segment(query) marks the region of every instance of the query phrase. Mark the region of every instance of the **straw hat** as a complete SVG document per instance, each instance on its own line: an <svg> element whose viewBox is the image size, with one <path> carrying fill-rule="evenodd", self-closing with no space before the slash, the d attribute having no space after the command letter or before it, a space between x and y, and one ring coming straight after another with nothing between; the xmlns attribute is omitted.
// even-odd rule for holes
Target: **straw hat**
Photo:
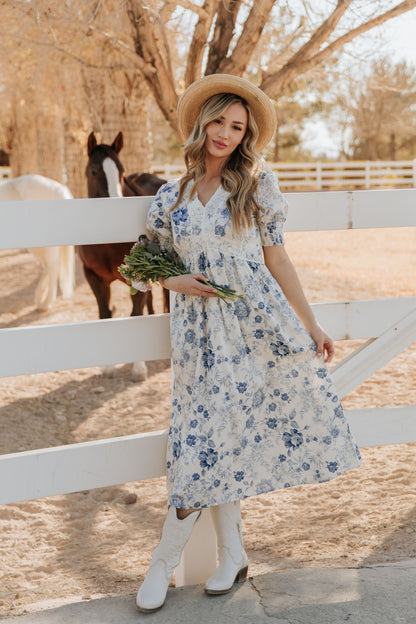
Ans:
<svg viewBox="0 0 416 624"><path fill-rule="evenodd" d="M212 96L223 93L231 93L242 97L249 105L259 129L259 137L255 149L260 152L272 139L277 125L276 114L273 104L263 91L245 79L229 74L213 74L204 77L191 84L181 96L178 103L178 123L180 132L185 140L189 137L194 127L197 118L203 104Z"/></svg>

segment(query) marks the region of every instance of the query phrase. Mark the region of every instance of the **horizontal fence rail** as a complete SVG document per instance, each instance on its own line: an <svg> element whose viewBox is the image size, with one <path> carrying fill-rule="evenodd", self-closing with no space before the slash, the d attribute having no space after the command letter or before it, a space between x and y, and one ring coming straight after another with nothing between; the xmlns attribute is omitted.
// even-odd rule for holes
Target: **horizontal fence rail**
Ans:
<svg viewBox="0 0 416 624"><path fill-rule="evenodd" d="M119 198L0 202L0 249L49 246L53 245L94 244L135 240L139 234L145 231L146 214L151 201L150 197ZM415 189L385 190L331 192L320 194L296 193L290 194L290 208L285 231L309 231L416 226L416 188Z"/></svg>
<svg viewBox="0 0 416 624"><path fill-rule="evenodd" d="M15 502L95 488L112 486L128 482L163 476L166 471L165 461L167 437L167 430L146 433L30 451L8 454L0 456L0 504Z"/></svg>
<svg viewBox="0 0 416 624"><path fill-rule="evenodd" d="M271 163L270 168L278 174L280 182L282 188L286 189L307 187L318 191L328 188L345 187L369 189L379 187L387 188L392 187L416 187L416 160L411 161L351 161L328 163L324 162L304 163Z"/></svg>
<svg viewBox="0 0 416 624"><path fill-rule="evenodd" d="M368 189L378 187L388 188L393 187L416 187L416 160L407 160L403 161L353 161L331 162L291 162L266 163L266 167L278 173L281 189L286 190L306 188L318 190L341 187L360 188ZM151 169L152 172L167 179L172 179L182 176L185 170L182 165L153 165Z"/></svg>
<svg viewBox="0 0 416 624"><path fill-rule="evenodd" d="M314 162L281 162L275 163L267 162L266 167L276 172L279 177L281 188L287 190L307 188L317 190L340 188L346 187L368 189L380 187L386 188L403 187L416 187L416 160L404 160L402 161L349 161L327 162L318 161ZM185 171L184 166L180 164L175 165L155 164L150 167L151 172L169 180L179 178ZM12 171L10 167L0 167L0 181L12 178Z"/></svg>
<svg viewBox="0 0 416 624"><path fill-rule="evenodd" d="M166 472L165 459L168 430L146 433L43 449L0 455L0 505L95 488L112 486L134 481L164 476ZM403 406L346 410L345 414L350 424L358 446L365 447L404 443L416 442L416 404Z"/></svg>
<svg viewBox="0 0 416 624"><path fill-rule="evenodd" d="M170 358L169 314L89 321L41 326L34 326L4 329L0 329L0 352L9 354L7 358L0 358L0 377L21 375L104 365L112 365L140 360L146 361L166 359Z"/></svg>
<svg viewBox="0 0 416 624"><path fill-rule="evenodd" d="M416 405L404 405L400 406L349 410L344 411L353 432L358 446L363 447L379 446L412 442L416 442Z"/></svg>
<svg viewBox="0 0 416 624"><path fill-rule="evenodd" d="M0 202L0 249L62 245L76 245L133 241L145 228L146 215L151 197L130 197L125 198L73 199Z"/></svg>
<svg viewBox="0 0 416 624"><path fill-rule="evenodd" d="M0 377L4 377L105 365L118 364L138 360L153 360L170 358L169 314L155 315L40 326L34 326L5 329L0 329L0 353L8 353L7 357L0 358ZM312 304L313 311L319 321L335 340L377 338L387 330L398 318L402 318L416 309L416 298L411 298L342 302L322 304Z"/></svg>

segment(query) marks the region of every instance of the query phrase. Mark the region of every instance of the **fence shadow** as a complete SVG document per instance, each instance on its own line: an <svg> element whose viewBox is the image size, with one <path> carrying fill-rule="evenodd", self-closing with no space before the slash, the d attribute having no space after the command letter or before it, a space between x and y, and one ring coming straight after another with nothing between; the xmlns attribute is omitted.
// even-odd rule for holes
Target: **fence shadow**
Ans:
<svg viewBox="0 0 416 624"><path fill-rule="evenodd" d="M122 406L119 422L108 423L106 419L95 418L94 431L88 434L88 439L98 439L141 432L141 401L149 401L153 395L152 384L154 377L170 368L170 360L148 361L148 379L144 382L132 382L131 377L131 365L127 364L116 369L112 378L103 377L100 373L90 375L91 369L82 369L78 372L80 379L72 379L53 389L38 396L23 396L0 408L0 430L7 432L0 440L0 450L2 454L69 444L81 441L75 432L88 418L93 413L108 405L108 410L112 411L116 408L111 406L121 393L130 390L132 395L126 405ZM123 424L122 417L126 409L134 415L135 431L127 431ZM147 430L155 429L147 423ZM25 395L31 394L28 387ZM134 406L130 405L131 400L135 401Z"/></svg>
<svg viewBox="0 0 416 624"><path fill-rule="evenodd" d="M362 561L362 566L366 566L387 563L416 558L416 504L410 511L401 518L397 527L382 541L375 546L373 552ZM398 558L396 552L404 553Z"/></svg>
<svg viewBox="0 0 416 624"><path fill-rule="evenodd" d="M72 537L66 542L66 546L56 554L56 564L79 578L83 577L86 583L93 586L93 593L100 593L113 590L116 582L125 594L137 590L139 581L143 580L143 571L150 562L151 554L159 539L167 510L167 500L165 478L153 479L151 489L145 481L127 484L119 487L103 488L80 495L68 495L67 499L75 513L73 519L65 520L61 529ZM137 501L133 504L126 503L128 493L137 496ZM83 527L81 531L79 523L81 516Z"/></svg>

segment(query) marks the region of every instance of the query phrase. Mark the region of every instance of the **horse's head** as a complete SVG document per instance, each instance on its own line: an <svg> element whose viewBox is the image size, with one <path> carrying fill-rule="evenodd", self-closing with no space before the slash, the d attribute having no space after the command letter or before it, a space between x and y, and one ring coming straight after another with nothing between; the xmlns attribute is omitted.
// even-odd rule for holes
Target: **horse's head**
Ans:
<svg viewBox="0 0 416 624"><path fill-rule="evenodd" d="M86 172L88 188L88 195L90 198L105 197L123 197L122 191L124 167L120 161L118 155L123 146L123 136L120 131L111 145L102 144L98 144L94 132L91 132L88 138L88 154L89 160L86 168Z"/></svg>

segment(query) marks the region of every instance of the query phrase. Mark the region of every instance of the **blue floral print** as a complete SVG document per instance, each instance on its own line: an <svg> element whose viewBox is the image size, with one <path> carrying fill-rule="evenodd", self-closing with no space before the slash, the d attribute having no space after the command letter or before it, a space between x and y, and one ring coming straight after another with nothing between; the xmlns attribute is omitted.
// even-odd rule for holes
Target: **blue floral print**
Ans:
<svg viewBox="0 0 416 624"><path fill-rule="evenodd" d="M187 189L178 207L171 211L178 195L178 182L170 182L160 188L150 207L147 225L149 233L157 235L163 247L177 253L191 273L202 273L209 279L232 288L245 296L228 307L221 299L175 294L171 314L171 333L173 388L171 422L167 452L167 481L170 505L180 508L207 507L303 483L323 482L360 465L360 457L326 366L315 354L315 344L287 301L281 289L264 264L261 247L284 244L283 228L287 207L274 173L265 171L260 175L258 196L261 217L248 232L234 233L226 203L227 193L221 186L205 206Z"/></svg>

